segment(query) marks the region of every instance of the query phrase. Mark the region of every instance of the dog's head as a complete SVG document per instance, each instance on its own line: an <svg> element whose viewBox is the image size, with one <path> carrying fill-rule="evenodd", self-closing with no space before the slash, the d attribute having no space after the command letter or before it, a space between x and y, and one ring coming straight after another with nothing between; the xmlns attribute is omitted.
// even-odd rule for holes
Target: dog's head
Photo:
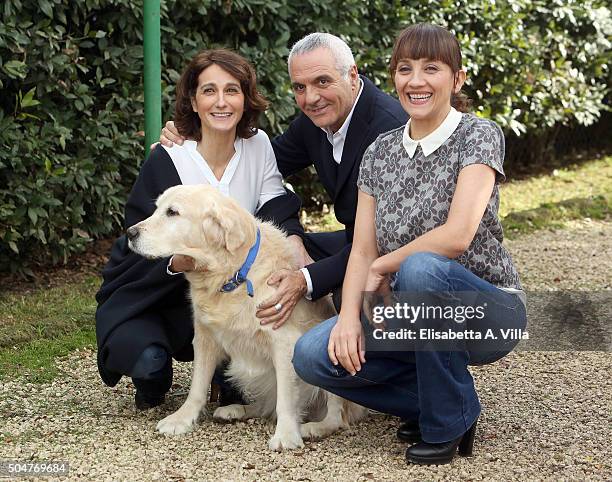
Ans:
<svg viewBox="0 0 612 482"><path fill-rule="evenodd" d="M247 243L252 244L255 238L255 225L253 217L235 201L223 195L216 189L207 185L180 185L169 188L158 198L154 215L127 229L127 234L130 249L146 258L160 258L180 254L190 256L196 260L196 266L210 267L219 264L221 265Z"/></svg>

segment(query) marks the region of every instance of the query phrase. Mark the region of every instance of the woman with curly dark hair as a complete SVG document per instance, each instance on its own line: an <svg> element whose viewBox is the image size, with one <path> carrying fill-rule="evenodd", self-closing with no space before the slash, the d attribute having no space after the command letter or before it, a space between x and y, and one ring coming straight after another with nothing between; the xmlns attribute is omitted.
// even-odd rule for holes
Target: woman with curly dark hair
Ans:
<svg viewBox="0 0 612 482"><path fill-rule="evenodd" d="M263 219L272 220L290 234L300 229L298 219L299 199L284 189L270 141L265 132L257 129L258 116L267 108L267 102L257 89L255 71L248 61L236 53L225 49L201 51L188 63L177 85L175 120L181 134L191 140L171 148L156 146L145 162L133 187L125 208L125 226L129 227L150 216L154 211L156 198L169 187L180 184L210 184L237 201L247 210ZM183 361L192 360L193 323L186 281L181 273L193 268L193 259L177 255L167 260L147 260L130 251L124 235L114 243L110 260L103 273L104 280L97 297L96 327L98 348L98 368L103 381L113 387L123 375L131 377L136 388L135 403L138 409L147 409L161 404L172 383L172 358ZM235 396L220 375L217 379L221 384L222 403L230 403Z"/></svg>

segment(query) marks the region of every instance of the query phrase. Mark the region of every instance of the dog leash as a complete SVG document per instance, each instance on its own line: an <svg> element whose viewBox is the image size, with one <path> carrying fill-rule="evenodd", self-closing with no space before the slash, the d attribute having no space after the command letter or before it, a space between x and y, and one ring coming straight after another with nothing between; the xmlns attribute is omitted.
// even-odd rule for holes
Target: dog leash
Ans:
<svg viewBox="0 0 612 482"><path fill-rule="evenodd" d="M220 292L231 292L237 288L246 281L247 288L247 292L250 297L254 297L254 292L252 282L247 277L247 275L258 254L260 243L260 231L257 227L257 234L255 244L250 248L245 261L239 270L221 287Z"/></svg>

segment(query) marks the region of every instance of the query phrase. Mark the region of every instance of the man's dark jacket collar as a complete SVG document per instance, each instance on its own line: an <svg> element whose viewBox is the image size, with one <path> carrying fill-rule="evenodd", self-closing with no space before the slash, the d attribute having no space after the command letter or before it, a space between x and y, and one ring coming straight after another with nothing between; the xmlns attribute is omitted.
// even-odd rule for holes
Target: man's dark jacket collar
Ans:
<svg viewBox="0 0 612 482"><path fill-rule="evenodd" d="M336 197L349 177L355 163L361 161L359 154L363 152L367 146L362 145L367 142L368 137L367 133L370 128L370 123L368 122L371 117L378 90L371 81L361 74L360 77L363 82L363 90L354 109L347 132L341 162L338 169L335 191Z"/></svg>

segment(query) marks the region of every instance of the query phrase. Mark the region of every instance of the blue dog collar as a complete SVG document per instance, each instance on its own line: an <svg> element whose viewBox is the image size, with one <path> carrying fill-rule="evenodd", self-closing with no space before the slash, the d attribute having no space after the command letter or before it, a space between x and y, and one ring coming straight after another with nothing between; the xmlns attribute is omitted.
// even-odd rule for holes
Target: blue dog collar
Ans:
<svg viewBox="0 0 612 482"><path fill-rule="evenodd" d="M239 270L234 275L234 276L230 279L221 287L220 292L230 292L234 290L243 283L246 282L247 288L247 292L250 297L254 297L254 292L252 282L247 277L247 275L258 254L260 243L260 231L257 227L257 234L255 244L250 248L245 261Z"/></svg>

